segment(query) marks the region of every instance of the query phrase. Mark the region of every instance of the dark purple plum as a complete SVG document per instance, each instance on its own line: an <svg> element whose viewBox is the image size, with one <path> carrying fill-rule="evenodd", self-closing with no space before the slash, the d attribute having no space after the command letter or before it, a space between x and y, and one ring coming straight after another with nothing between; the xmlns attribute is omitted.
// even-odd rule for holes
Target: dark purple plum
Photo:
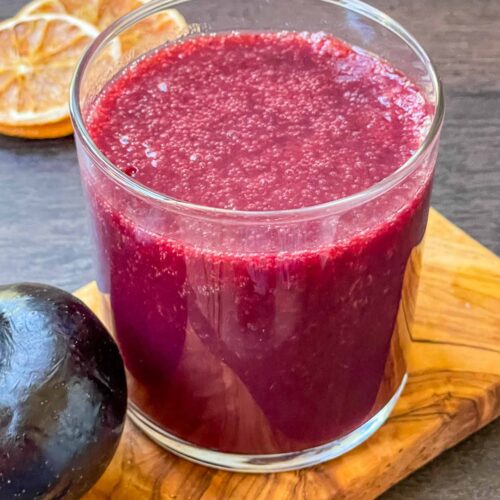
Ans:
<svg viewBox="0 0 500 500"><path fill-rule="evenodd" d="M124 367L118 348L102 323L83 303L67 292L46 285L24 283L0 287L0 499L79 499L101 476L114 454L123 429L127 403L127 393Z"/></svg>

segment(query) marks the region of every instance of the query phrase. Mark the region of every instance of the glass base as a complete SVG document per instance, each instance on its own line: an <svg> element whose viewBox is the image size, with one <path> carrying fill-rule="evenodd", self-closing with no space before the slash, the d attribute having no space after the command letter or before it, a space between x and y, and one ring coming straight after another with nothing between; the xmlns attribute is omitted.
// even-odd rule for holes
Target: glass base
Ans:
<svg viewBox="0 0 500 500"><path fill-rule="evenodd" d="M323 445L301 451L277 454L250 455L220 452L199 447L180 439L160 428L147 417L134 405L130 402L128 414L133 423L155 442L169 451L183 458L202 465L235 472L260 473L268 473L294 470L312 466L330 460L346 453L361 444L377 431L388 418L401 394L407 380L407 374L405 374L399 387L394 395L389 401L378 413L356 430L343 437Z"/></svg>

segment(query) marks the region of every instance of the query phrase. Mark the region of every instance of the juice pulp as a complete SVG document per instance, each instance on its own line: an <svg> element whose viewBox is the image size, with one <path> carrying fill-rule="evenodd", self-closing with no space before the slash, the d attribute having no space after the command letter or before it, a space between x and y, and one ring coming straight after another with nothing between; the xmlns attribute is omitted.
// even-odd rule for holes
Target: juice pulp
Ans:
<svg viewBox="0 0 500 500"><path fill-rule="evenodd" d="M294 221L274 227L222 222L159 207L133 196L96 172L84 174L98 248L99 286L109 300L114 329L129 372L131 402L158 425L178 437L202 447L236 453L276 453L301 450L325 444L354 430L384 407L402 382L405 366L398 340L398 315L407 263L425 230L433 165L431 160L390 191L363 206L321 219ZM386 61L355 49L324 33L234 33L198 37L159 49L130 65L107 85L87 111L87 126L96 145L117 167L143 185L177 199L211 207L257 211L307 207L335 200L365 190L394 172L419 148L434 111L418 87Z"/></svg>

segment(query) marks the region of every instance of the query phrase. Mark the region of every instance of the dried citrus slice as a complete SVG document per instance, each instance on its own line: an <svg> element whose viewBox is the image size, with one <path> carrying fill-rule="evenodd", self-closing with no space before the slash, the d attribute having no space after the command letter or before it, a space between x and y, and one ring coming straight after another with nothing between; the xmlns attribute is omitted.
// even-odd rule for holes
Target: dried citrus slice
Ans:
<svg viewBox="0 0 500 500"><path fill-rule="evenodd" d="M187 29L187 24L183 16L175 9L168 9L148 17L127 30L120 38L123 52L126 53L133 49L138 56L145 51L170 40L174 39L184 33ZM137 0L140 5L146 4L150 0Z"/></svg>
<svg viewBox="0 0 500 500"><path fill-rule="evenodd" d="M0 134L9 135L9 136L33 139L46 139L63 137L72 134L73 130L70 118L66 118L58 122L41 125L13 126L4 125L0 124Z"/></svg>
<svg viewBox="0 0 500 500"><path fill-rule="evenodd" d="M96 26L102 31L118 18L147 3L150 0L89 0L85 1L79 0L34 0L19 11L18 16L23 16L41 13L63 13L77 17ZM141 23L141 30L142 35L162 34L170 37L175 36L185 28L186 22L180 13L174 9L169 9L151 17ZM137 42L140 38L137 30L130 30L131 36L126 35L125 45Z"/></svg>
<svg viewBox="0 0 500 500"><path fill-rule="evenodd" d="M40 14L32 16L11 19L0 24L0 127L7 132L10 128L13 135L36 136L36 127L46 127L42 134L66 132L69 114L68 103L68 90L74 69L83 51L98 34L98 30L90 24L74 17L61 14ZM48 124L53 124L51 133Z"/></svg>
<svg viewBox="0 0 500 500"><path fill-rule="evenodd" d="M34 0L23 7L17 14L18 17L24 17L39 14L53 13L58 14L68 14L83 20L97 26L99 14L99 3L107 3L100 0Z"/></svg>

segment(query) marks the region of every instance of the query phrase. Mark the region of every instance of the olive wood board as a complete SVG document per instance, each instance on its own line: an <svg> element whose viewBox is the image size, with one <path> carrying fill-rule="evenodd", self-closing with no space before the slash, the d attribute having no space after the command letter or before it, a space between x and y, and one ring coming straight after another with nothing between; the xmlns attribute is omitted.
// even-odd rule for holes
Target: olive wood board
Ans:
<svg viewBox="0 0 500 500"><path fill-rule="evenodd" d="M240 474L212 469L191 463L164 450L146 437L128 420L117 453L103 476L86 496L85 500L120 499L176 499L180 500L207 499L372 499L443 452L479 429L500 415L500 259L438 213L431 209L424 247L415 321L409 340L408 358L409 378L406 387L390 418L370 439L346 455L318 466L297 471L273 474ZM99 297L95 283L90 283L75 293L95 311L99 313Z"/></svg>

